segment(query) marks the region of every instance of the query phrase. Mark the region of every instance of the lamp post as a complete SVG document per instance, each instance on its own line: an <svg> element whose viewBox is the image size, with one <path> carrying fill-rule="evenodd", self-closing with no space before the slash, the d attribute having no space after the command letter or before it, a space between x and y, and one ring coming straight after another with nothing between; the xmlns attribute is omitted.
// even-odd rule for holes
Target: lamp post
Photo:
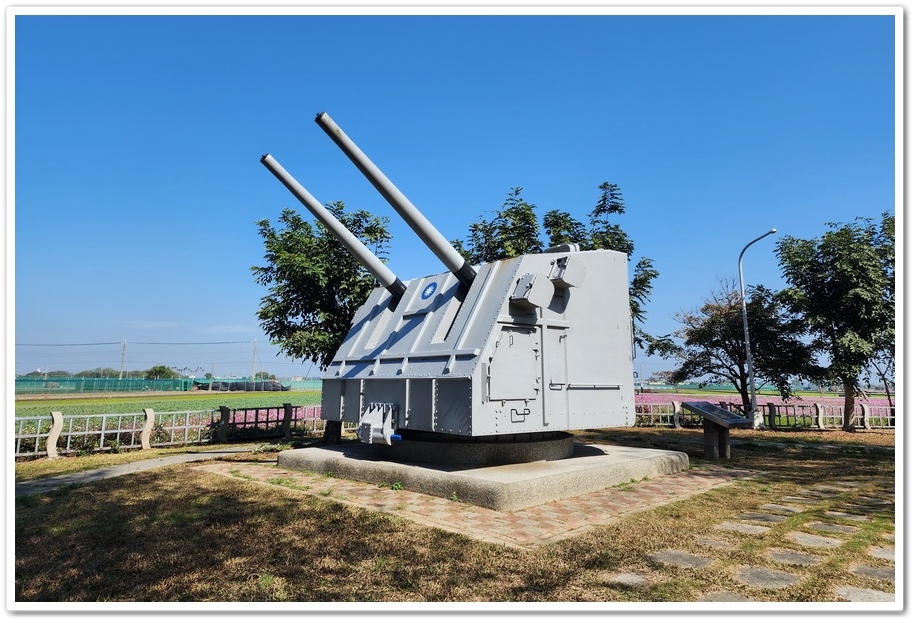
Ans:
<svg viewBox="0 0 916 623"><path fill-rule="evenodd" d="M742 311L744 336L751 402L751 417L755 420L753 426L759 427L757 420L757 408L753 361L749 333L745 293L742 264L743 255L750 246L767 236L778 231L774 228L764 234L753 240L746 245L739 254L738 267Z"/></svg>

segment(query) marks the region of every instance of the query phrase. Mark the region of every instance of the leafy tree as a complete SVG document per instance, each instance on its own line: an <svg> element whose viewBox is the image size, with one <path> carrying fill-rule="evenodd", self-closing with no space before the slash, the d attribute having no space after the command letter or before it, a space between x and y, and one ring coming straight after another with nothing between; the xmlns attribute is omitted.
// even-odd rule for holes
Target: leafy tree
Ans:
<svg viewBox="0 0 916 623"><path fill-rule="evenodd" d="M518 187L512 189L504 203L491 221L480 220L469 227L469 249L465 249L461 241L452 241L453 246L472 264L479 264L530 253L539 253L542 249L539 225L534 211L536 206L521 199L522 188Z"/></svg>
<svg viewBox="0 0 916 623"><path fill-rule="evenodd" d="M263 297L257 314L261 326L274 344L290 357L309 360L325 370L344 340L356 311L365 301L377 282L322 224L306 222L294 209L284 209L279 218L279 227L274 227L268 219L258 221L257 225L265 246L265 265L251 267L257 283L268 288L270 293ZM386 227L387 220L364 211L346 212L342 201L326 204L327 209L383 261L390 237Z"/></svg>
<svg viewBox="0 0 916 623"><path fill-rule="evenodd" d="M482 219L470 225L466 248L462 240L451 241L453 245L472 264L484 263L528 253L539 253L543 248L540 242L541 233L535 213L536 206L521 199L522 188L516 187L511 190L506 201L491 220ZM589 214L588 227L565 211L551 210L545 214L542 223L549 247L572 242L578 244L582 250L606 249L624 252L630 260L635 250L635 244L619 225L610 222L611 216L625 213L625 205L619 185L604 182L598 187L601 192L596 206ZM631 313L634 320L634 340L638 346L645 349L649 355L669 347L673 344L668 337L657 338L648 334L638 325L646 320L645 307L648 303L653 281L659 275L651 259L643 257L635 264L629 288Z"/></svg>
<svg viewBox="0 0 916 623"><path fill-rule="evenodd" d="M729 383L740 393L746 414L750 412L751 404L742 308L740 291L733 280L722 280L718 291L713 293L697 310L680 312L674 317L683 325L674 335L683 342L679 346L665 351L664 356L677 358L681 362L669 381L676 384L695 378L706 378L714 382ZM793 395L791 380L793 376L813 374L815 367L811 350L804 342L805 326L801 319L789 313L776 294L760 286L750 288L746 305L750 340L755 364L755 383L762 385L768 383L777 387L784 400Z"/></svg>
<svg viewBox="0 0 916 623"><path fill-rule="evenodd" d="M167 379L172 379L179 378L180 374L167 365L156 365L147 370L144 376L144 378L148 380Z"/></svg>
<svg viewBox="0 0 916 623"><path fill-rule="evenodd" d="M590 247L590 235L584 224L572 217L569 213L556 210L551 210L546 213L543 219L543 226L548 238L548 246L556 246L571 243L579 244L581 248Z"/></svg>
<svg viewBox="0 0 916 623"><path fill-rule="evenodd" d="M254 376L254 380L276 380L276 375L270 373L266 371L258 371Z"/></svg>
<svg viewBox="0 0 916 623"><path fill-rule="evenodd" d="M894 217L885 211L879 224L870 218L860 217L850 224L826 223L830 230L819 238L808 240L786 236L778 242L777 253L783 274L789 286L782 294L789 308L804 318L812 338L812 347L830 361L822 373L828 381L842 384L844 395L844 430L853 430L854 398L860 390L859 376L879 352L893 342L895 330L895 230Z"/></svg>
<svg viewBox="0 0 916 623"><path fill-rule="evenodd" d="M601 195L596 206L589 215L591 227L590 234L590 248L597 249L610 249L625 253L629 259L635 250L635 245L619 225L610 222L611 215L617 215L625 213L625 206L621 191L617 185L604 182L599 187Z"/></svg>

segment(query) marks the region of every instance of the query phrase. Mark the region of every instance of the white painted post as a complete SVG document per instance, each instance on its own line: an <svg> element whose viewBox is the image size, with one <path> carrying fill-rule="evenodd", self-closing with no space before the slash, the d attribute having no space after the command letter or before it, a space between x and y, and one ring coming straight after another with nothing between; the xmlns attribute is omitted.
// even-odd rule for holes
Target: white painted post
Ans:
<svg viewBox="0 0 916 623"><path fill-rule="evenodd" d="M155 421L155 417L153 409L147 408L143 408L143 412L145 416L144 424L141 433L141 448L145 450L151 449L151 435Z"/></svg>
<svg viewBox="0 0 916 623"><path fill-rule="evenodd" d="M822 405L818 403L814 403L814 412L815 410L814 421L815 425L819 430L823 430L826 428L823 420L824 416L824 410Z"/></svg>
<svg viewBox="0 0 916 623"><path fill-rule="evenodd" d="M55 459L60 458L57 447L63 427L63 417L61 412L52 411L51 414L52 420L52 424L46 443L46 448L48 459Z"/></svg>
<svg viewBox="0 0 916 623"><path fill-rule="evenodd" d="M871 429L870 420L870 410L868 405L864 403L861 403L860 406L862 414L863 424L866 429Z"/></svg>

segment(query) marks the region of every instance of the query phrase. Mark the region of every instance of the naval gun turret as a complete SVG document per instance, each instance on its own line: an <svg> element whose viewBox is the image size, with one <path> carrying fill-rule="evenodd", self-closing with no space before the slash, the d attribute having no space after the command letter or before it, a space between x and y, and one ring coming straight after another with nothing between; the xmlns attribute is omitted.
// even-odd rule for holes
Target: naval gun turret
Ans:
<svg viewBox="0 0 916 623"><path fill-rule="evenodd" d="M358 438L365 443L390 445L402 440L531 441L572 430L632 425L634 418L633 347L626 254L608 250L581 251L575 243L547 249L543 252L500 260L472 267L324 112L315 120L448 269L442 273L401 281L268 154L261 161L341 242L380 283L355 315L349 332L322 378L322 419L357 424Z"/></svg>

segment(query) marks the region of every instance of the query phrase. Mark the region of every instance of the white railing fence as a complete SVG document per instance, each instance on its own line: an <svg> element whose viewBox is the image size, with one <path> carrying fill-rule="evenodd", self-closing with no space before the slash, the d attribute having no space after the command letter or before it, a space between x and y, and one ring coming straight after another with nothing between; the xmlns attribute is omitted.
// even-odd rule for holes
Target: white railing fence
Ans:
<svg viewBox="0 0 916 623"><path fill-rule="evenodd" d="M55 410L48 415L17 417L14 421L14 457L21 457L75 455L169 446L219 443L262 438L298 436L323 433L325 421L321 419L321 408L317 406L294 406L288 403L280 407L261 407L240 409L190 410L158 412L148 408L139 413L82 415L65 415Z"/></svg>
<svg viewBox="0 0 916 623"><path fill-rule="evenodd" d="M212 410L159 412L147 408L137 413L85 415L66 415L56 411L47 415L14 418L14 457L21 457L74 455L156 447L218 443L265 438L284 438L323 434L325 424L319 406L294 406L287 403L280 407L262 407L239 409L224 407ZM767 403L757 407L766 425L773 429L840 429L843 422L843 409L840 405ZM654 427L672 427L703 426L703 417L684 409L679 401L637 404L635 426ZM854 426L865 429L896 429L895 407L857 404ZM743 415L742 404L720 402L721 407ZM344 423L346 431L355 429L355 425Z"/></svg>
<svg viewBox="0 0 916 623"><path fill-rule="evenodd" d="M802 404L778 404L770 402L763 405L758 405L758 414L762 416L766 425L772 429L816 429L820 430L841 429L843 425L843 406L816 403ZM640 403L636 405L636 426L658 426L669 427L698 426L702 425L702 417L683 409L682 404L678 400L654 403ZM865 429L896 429L895 406L857 403L853 423L856 428ZM723 401L718 405L739 415L744 415L743 404Z"/></svg>

